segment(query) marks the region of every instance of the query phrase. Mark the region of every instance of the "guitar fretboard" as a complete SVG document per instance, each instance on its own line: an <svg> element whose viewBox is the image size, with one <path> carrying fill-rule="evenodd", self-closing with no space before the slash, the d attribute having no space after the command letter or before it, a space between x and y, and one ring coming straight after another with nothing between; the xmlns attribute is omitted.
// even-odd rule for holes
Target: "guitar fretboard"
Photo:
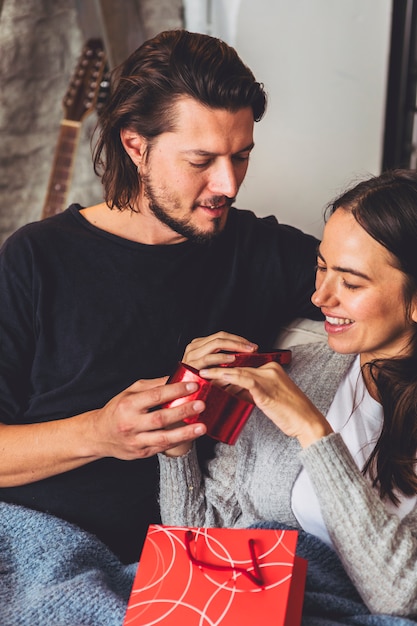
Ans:
<svg viewBox="0 0 417 626"><path fill-rule="evenodd" d="M65 204L69 185L71 180L72 170L74 162L74 158L80 132L81 122L74 122L71 120L63 120L60 127L54 161L49 182L45 201L42 212L42 219L61 212L65 208Z"/></svg>
<svg viewBox="0 0 417 626"><path fill-rule="evenodd" d="M90 39L84 46L63 101L64 112L63 119L61 123L44 205L42 211L41 219L49 217L59 213L65 208L67 193L70 185L73 165L82 119L91 112L99 99L99 94L105 88L102 84L103 75L106 67L106 57L101 39Z"/></svg>
<svg viewBox="0 0 417 626"><path fill-rule="evenodd" d="M42 212L42 219L59 213L64 209L68 190L71 179L73 164L81 126L81 122L64 119L61 123L53 165L49 181L47 193Z"/></svg>

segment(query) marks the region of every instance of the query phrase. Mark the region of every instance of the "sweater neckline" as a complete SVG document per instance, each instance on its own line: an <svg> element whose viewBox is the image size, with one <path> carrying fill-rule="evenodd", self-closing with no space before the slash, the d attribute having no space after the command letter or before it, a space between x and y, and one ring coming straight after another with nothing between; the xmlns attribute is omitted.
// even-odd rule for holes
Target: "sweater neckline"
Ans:
<svg viewBox="0 0 417 626"><path fill-rule="evenodd" d="M117 244L134 249L139 250L157 252L169 254L174 254L179 250L184 250L200 247L196 244L188 240L179 243L167 244L146 244L128 239L107 231L96 226L87 220L80 212L85 207L75 202L68 207L68 212L83 228L93 233L97 236L112 241Z"/></svg>

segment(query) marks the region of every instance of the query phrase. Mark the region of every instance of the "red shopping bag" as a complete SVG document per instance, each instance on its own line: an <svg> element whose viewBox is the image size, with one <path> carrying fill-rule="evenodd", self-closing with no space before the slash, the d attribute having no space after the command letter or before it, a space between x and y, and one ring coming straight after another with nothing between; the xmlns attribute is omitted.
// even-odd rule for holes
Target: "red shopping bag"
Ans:
<svg viewBox="0 0 417 626"><path fill-rule="evenodd" d="M300 626L301 620L307 562L295 555L298 532L293 530L192 528L151 525L148 531L127 609L123 626L257 626L264 623L270 626Z"/></svg>

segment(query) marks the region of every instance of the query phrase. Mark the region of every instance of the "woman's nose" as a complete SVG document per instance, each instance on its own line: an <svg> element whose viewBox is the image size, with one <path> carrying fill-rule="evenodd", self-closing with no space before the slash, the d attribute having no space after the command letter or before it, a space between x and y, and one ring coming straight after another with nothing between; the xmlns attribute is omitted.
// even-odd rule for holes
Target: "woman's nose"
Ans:
<svg viewBox="0 0 417 626"><path fill-rule="evenodd" d="M311 298L312 303L317 307L319 307L321 306L320 301L320 297L317 289L312 295Z"/></svg>
<svg viewBox="0 0 417 626"><path fill-rule="evenodd" d="M336 306L338 303L338 299L335 290L331 286L327 280L323 280L318 287L316 283L316 289L312 295L311 300L314 305L320 308L325 307Z"/></svg>

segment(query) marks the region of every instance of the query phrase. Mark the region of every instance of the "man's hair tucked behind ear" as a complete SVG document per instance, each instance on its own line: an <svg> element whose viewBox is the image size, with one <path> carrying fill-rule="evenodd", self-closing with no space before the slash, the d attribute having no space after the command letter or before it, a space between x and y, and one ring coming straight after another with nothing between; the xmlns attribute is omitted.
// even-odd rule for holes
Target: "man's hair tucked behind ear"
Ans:
<svg viewBox="0 0 417 626"><path fill-rule="evenodd" d="M173 130L175 126L174 105L180 97L188 96L209 107L225 109L233 112L248 107L252 109L254 120L259 121L265 113L267 98L262 84L257 82L252 72L242 61L234 49L219 39L199 33L191 33L185 30L172 30L163 32L143 44L120 66L112 73L112 92L108 102L99 119L99 136L94 153L94 167L96 174L101 175L107 204L111 207L134 209L132 205L139 192L139 179L135 166L121 144L120 133L121 129L129 129L145 138L150 149L155 138L162 133Z"/></svg>

